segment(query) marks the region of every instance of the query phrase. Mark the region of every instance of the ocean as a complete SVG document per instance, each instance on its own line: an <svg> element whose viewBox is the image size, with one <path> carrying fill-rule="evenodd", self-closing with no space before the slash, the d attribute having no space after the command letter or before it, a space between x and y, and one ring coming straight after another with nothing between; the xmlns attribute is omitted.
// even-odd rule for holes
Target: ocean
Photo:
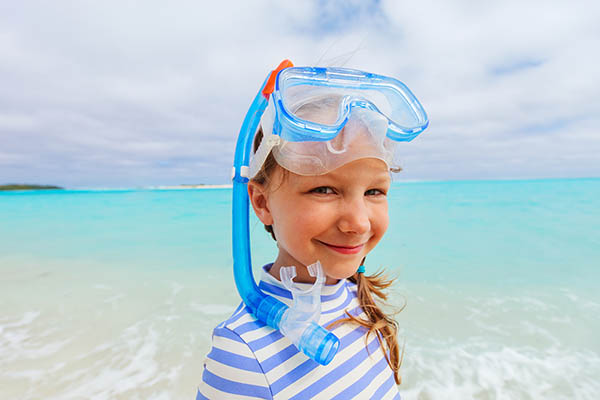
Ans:
<svg viewBox="0 0 600 400"><path fill-rule="evenodd" d="M235 309L240 300L233 283L231 245L231 189L193 189L185 190L85 190L0 192L0 399L193 399L201 379L203 360L209 350L212 329ZM403 399L600 399L600 179L557 179L553 180L423 182L395 182L390 192L390 226L384 238L367 260L367 274L382 269L397 279L389 301L391 309L405 308L397 314L404 351L400 391ZM275 258L276 246L255 217L251 222L254 271Z"/></svg>

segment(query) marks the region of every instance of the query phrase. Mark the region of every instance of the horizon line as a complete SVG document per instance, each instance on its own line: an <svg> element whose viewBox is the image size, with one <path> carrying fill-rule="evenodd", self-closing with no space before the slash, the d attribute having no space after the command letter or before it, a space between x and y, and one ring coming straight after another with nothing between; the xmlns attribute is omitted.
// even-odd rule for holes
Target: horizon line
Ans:
<svg viewBox="0 0 600 400"><path fill-rule="evenodd" d="M188 184L166 185L130 186L116 186L112 187L102 186L76 186L72 187L56 185L62 188L57 190L105 191L145 190L175 190L230 189L234 186L231 182L226 184ZM398 179L396 180L392 179L392 184L438 183L467 182L495 182L518 181L539 181L562 180L593 180L600 179L600 176L585 176L581 177L556 177L534 178L483 178L461 179L408 179L404 180ZM17 185L30 185L43 186L48 184L26 184L21 183ZM0 184L0 186L9 185L16 185L13 183ZM30 189L34 191L39 189Z"/></svg>

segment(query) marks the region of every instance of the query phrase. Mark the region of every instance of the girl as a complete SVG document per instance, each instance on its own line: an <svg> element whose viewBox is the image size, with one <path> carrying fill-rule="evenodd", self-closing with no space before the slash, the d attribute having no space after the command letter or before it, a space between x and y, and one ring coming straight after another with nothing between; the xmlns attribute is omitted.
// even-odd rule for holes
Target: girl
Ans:
<svg viewBox="0 0 600 400"><path fill-rule="evenodd" d="M391 78L346 69L292 68L288 61L273 72L249 112L238 141L234 181L247 190L240 198L248 198L257 216L277 243L278 254L274 262L263 267L260 284L247 283L249 267L249 244L242 236L248 225L234 226L234 266L238 288L244 301L231 317L213 330L213 347L207 357L197 399L344 399L357 398L398 399L400 357L398 348L396 322L382 311L375 299L386 300L385 290L391 283L378 274L366 276L364 261L383 236L388 226L387 193L390 187L390 170L395 171L394 154L396 141L410 141L427 126L427 117L417 100L403 84ZM248 166L239 147L251 143L246 132L253 132L265 106L260 128L254 139L254 155ZM245 208L237 203L234 182L234 213Z"/></svg>

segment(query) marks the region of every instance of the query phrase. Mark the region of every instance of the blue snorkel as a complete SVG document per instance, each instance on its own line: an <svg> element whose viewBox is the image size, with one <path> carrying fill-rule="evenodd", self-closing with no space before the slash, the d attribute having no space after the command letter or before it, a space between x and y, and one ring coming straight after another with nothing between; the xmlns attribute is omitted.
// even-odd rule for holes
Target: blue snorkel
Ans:
<svg viewBox="0 0 600 400"><path fill-rule="evenodd" d="M247 188L248 178L248 170L254 135L258 128L262 115L267 107L269 94L268 87L272 85L276 76L281 69L291 66L291 62L285 60L266 79L251 105L245 117L237 139L232 177L233 181L232 228L234 272L234 277L239 294L251 313L258 319L274 329L286 332L286 322L294 319L293 310L283 303L261 291L255 282L252 271L249 226L249 201ZM314 322L306 322L306 326L302 330L301 336L296 344L300 350L313 360L323 365L327 365L336 354L340 344L339 339L333 334Z"/></svg>

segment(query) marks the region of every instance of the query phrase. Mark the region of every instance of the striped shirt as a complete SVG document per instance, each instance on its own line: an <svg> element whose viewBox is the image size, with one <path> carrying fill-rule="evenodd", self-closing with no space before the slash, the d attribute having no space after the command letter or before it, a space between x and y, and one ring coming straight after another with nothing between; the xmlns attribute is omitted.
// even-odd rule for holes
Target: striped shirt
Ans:
<svg viewBox="0 0 600 400"><path fill-rule="evenodd" d="M340 349L330 364L323 366L312 360L302 353L278 330L274 330L252 316L243 302L229 319L218 325L213 332L212 348L205 361L202 380L196 399L350 399L401 399L391 370L375 335L370 335L367 342L367 329L351 322L338 325L331 330L340 340ZM351 314L365 318L356 298L356 284L344 279L335 284L323 287L321 297L322 309L319 323L323 326L346 316L344 311L348 310ZM292 304L292 295L279 281L268 273L271 264L264 267L259 285L260 289L288 305Z"/></svg>

